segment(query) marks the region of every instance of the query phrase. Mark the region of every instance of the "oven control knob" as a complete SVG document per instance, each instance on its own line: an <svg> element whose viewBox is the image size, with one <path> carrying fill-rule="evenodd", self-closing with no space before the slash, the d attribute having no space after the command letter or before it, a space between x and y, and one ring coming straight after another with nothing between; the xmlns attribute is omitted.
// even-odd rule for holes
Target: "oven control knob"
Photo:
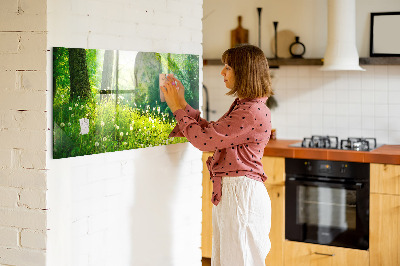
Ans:
<svg viewBox="0 0 400 266"><path fill-rule="evenodd" d="M311 162L305 162L305 166L307 171L311 171L312 169Z"/></svg>
<svg viewBox="0 0 400 266"><path fill-rule="evenodd" d="M340 171L341 174L344 174L345 173L347 168L347 164L342 164Z"/></svg>

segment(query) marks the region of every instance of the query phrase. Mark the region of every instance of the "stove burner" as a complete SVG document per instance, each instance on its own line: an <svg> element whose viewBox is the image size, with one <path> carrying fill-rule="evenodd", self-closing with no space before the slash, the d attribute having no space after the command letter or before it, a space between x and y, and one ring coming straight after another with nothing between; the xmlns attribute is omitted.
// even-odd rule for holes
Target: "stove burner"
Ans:
<svg viewBox="0 0 400 266"><path fill-rule="evenodd" d="M338 149L338 137L334 136L320 136L314 135L310 138L304 138L302 142L301 147L316 148L325 148Z"/></svg>
<svg viewBox="0 0 400 266"><path fill-rule="evenodd" d="M372 149L375 149L377 146L376 138L347 138L349 139L345 139L341 140L341 149L348 150L364 151L368 151Z"/></svg>
<svg viewBox="0 0 400 266"><path fill-rule="evenodd" d="M310 138L304 138L302 142L296 143L289 146L295 147L314 148L337 149L347 150L362 151L370 151L378 147L376 140L376 138L372 138L350 137L346 139L342 139L340 142L340 147L339 144L338 137L334 136L322 136L314 135Z"/></svg>

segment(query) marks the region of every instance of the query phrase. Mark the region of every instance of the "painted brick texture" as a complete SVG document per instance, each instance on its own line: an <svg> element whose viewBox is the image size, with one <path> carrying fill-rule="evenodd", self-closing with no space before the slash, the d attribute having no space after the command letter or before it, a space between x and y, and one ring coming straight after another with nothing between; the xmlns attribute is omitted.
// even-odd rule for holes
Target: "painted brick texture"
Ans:
<svg viewBox="0 0 400 266"><path fill-rule="evenodd" d="M47 247L47 264L60 266L79 265L175 265L201 265L201 175L202 168L201 153L189 144L179 144L142 149L109 153L57 160L52 160L50 148L47 154L46 166L48 170L47 183L48 232ZM202 0L85 0L81 1L69 0L49 0L47 9L48 49L58 46L152 52L186 53L200 55L200 70L202 62ZM51 128L51 95L47 95L48 128ZM51 57L49 52L47 72L51 73ZM51 134L47 131L47 146L51 147ZM57 245L60 241L67 244L62 246ZM47 82L51 86L50 73Z"/></svg>
<svg viewBox="0 0 400 266"><path fill-rule="evenodd" d="M47 36L46 29L46 11L47 1L4 0L0 2L0 116L0 265L45 265L46 254L45 249L47 223L46 200L46 133L47 128L46 103L46 63Z"/></svg>

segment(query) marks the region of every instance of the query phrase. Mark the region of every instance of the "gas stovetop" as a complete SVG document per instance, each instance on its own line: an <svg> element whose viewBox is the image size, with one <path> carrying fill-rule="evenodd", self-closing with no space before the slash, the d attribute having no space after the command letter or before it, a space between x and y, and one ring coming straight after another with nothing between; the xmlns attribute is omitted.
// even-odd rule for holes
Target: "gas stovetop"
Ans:
<svg viewBox="0 0 400 266"><path fill-rule="evenodd" d="M350 138L339 140L338 136L321 136L313 135L312 137L308 137L304 138L302 142L297 143L289 145L293 147L314 148L334 149L345 150L366 151L370 151L382 145L377 145L376 138L349 137Z"/></svg>

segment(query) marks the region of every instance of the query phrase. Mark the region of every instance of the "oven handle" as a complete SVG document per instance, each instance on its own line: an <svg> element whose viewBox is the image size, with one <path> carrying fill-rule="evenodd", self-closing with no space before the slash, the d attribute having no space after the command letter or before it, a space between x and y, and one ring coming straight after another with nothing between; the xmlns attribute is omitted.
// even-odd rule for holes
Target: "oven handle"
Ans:
<svg viewBox="0 0 400 266"><path fill-rule="evenodd" d="M343 186L346 187L356 189L360 189L363 187L363 183L361 182L352 183L340 182L324 181L326 182L319 180L313 181L305 180L301 178L293 177L288 177L287 180L288 181L299 183L306 185L320 185L318 184L325 185L330 185L330 184Z"/></svg>
<svg viewBox="0 0 400 266"><path fill-rule="evenodd" d="M331 254L316 252L313 253L317 255L331 256L335 256L335 254Z"/></svg>

